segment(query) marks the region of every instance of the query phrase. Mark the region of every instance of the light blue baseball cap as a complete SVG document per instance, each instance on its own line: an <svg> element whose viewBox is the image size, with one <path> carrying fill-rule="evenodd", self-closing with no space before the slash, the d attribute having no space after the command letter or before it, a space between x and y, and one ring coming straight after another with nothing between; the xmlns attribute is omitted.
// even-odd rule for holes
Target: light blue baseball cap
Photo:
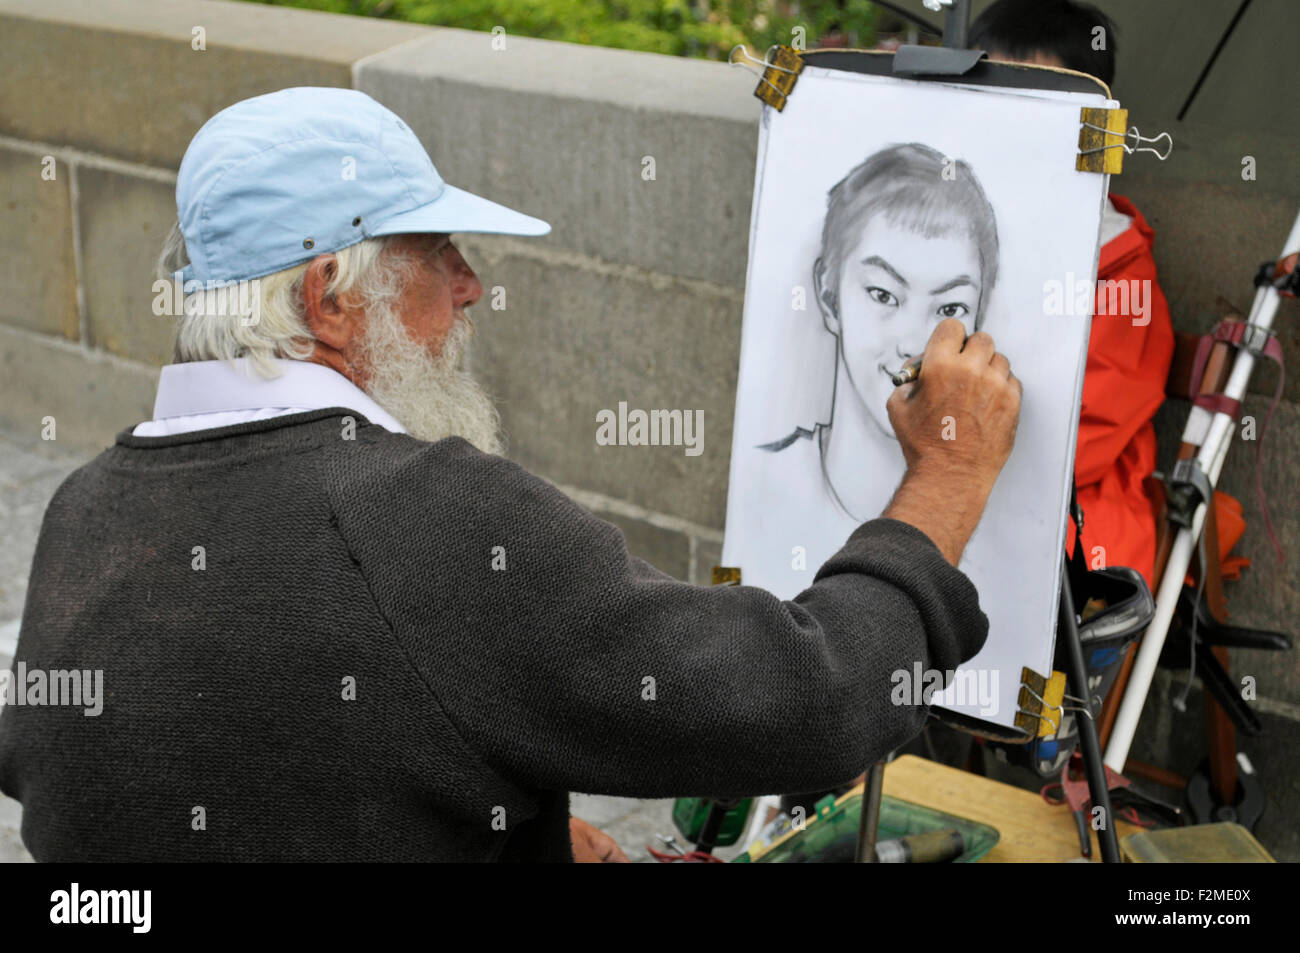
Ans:
<svg viewBox="0 0 1300 953"><path fill-rule="evenodd" d="M244 100L217 113L197 132L186 151L179 170L176 192L179 221L190 263L181 275L185 281L235 281L261 277L352 245L368 237L407 233L488 233L539 237L550 232L549 224L450 185L443 181L418 138L397 115L361 91L338 88L296 87Z"/></svg>

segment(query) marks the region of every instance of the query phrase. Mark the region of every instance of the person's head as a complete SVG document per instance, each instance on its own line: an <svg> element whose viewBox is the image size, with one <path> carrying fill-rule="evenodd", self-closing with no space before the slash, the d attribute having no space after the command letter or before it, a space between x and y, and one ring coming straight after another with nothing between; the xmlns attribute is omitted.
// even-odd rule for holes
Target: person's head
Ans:
<svg viewBox="0 0 1300 953"><path fill-rule="evenodd" d="M1068 0L997 0L972 22L968 40L969 48L986 50L992 60L1062 67L1089 74L1111 86L1115 73L1116 29L1111 19L1093 6Z"/></svg>
<svg viewBox="0 0 1300 953"><path fill-rule="evenodd" d="M372 238L255 280L240 309L218 288L190 293L174 330L174 362L246 359L260 375L274 376L276 358L317 362L340 372L394 416L413 435L430 441L457 434L487 452L500 452L503 445L496 408L490 398L463 365L472 330L467 309L481 298L483 287L446 234L407 234ZM174 225L159 261L159 278L171 277L187 265L183 235Z"/></svg>
<svg viewBox="0 0 1300 953"><path fill-rule="evenodd" d="M311 361L332 368L364 390L414 436L428 440L459 434L490 453L501 450L496 407L462 365L472 328L466 310L482 297L483 286L449 238L452 232L546 235L549 225L449 185L441 179L420 142L400 118L364 94L352 90L297 88L248 99L219 113L200 130L188 148L176 182L179 220L166 241L159 262L159 277L180 277L187 293L175 333L175 362L244 359L262 376L276 376L275 359Z"/></svg>
<svg viewBox="0 0 1300 953"><path fill-rule="evenodd" d="M913 143L889 147L870 156L830 190L823 228L821 253L814 267L815 292L825 325L838 339L839 369L848 379L836 387L850 386L884 433L894 436L885 407L893 386L890 376L909 357L921 354L935 326L949 316L962 320L970 334L981 328L998 268L998 241L994 211L967 162L947 158L928 146Z"/></svg>

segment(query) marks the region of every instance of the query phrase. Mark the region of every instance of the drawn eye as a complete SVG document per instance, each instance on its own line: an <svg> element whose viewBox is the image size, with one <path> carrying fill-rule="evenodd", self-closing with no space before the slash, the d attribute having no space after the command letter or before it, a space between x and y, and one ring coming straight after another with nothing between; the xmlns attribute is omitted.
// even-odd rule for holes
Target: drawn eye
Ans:
<svg viewBox="0 0 1300 953"><path fill-rule="evenodd" d="M877 287L867 287L865 290L870 298L877 303L888 306L898 305L898 299L890 292L884 289Z"/></svg>
<svg viewBox="0 0 1300 953"><path fill-rule="evenodd" d="M962 317L969 313L969 308L965 304L959 303L951 303L941 306L938 310L938 316L946 318Z"/></svg>

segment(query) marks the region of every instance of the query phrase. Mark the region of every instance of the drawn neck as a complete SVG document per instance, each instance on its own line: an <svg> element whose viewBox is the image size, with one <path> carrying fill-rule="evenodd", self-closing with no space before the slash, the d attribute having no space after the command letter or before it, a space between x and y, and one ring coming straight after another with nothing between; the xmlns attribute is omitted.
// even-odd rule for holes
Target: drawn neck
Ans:
<svg viewBox="0 0 1300 953"><path fill-rule="evenodd" d="M897 440L882 430L878 422L867 410L849 379L843 361L839 359L831 425L821 432L823 466L833 496L856 522L863 522L878 517L890 500L904 472L903 458Z"/></svg>

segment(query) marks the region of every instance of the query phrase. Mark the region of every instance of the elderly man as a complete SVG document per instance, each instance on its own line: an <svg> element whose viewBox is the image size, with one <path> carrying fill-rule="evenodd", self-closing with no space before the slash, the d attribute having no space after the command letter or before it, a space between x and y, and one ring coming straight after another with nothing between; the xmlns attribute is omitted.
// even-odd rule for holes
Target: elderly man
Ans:
<svg viewBox="0 0 1300 953"><path fill-rule="evenodd" d="M883 517L861 525L798 598L785 602L756 587L706 589L678 581L628 554L621 533L502 456L495 408L461 365L481 284L447 236L461 232L544 235L549 225L444 184L418 140L398 117L358 91L295 88L237 103L208 122L191 142L178 175L179 232L165 251L164 274L180 270L188 286L172 364L162 370L155 413L63 484L45 513L17 653L26 670L103 672L103 712L34 704L7 707L0 722L0 788L24 803L23 839L37 860L561 860L615 849L570 824L568 791L634 796L735 795L832 787L921 730L926 707L890 704L891 673L914 665L949 671L979 651L988 628L972 584L954 567L1013 445L1020 385L985 333L966 338L958 321L941 323L926 349L923 379L898 389L888 407L910 468ZM210 283L251 281L252 296L229 295ZM942 440L942 418L955 416L961 440Z"/></svg>

